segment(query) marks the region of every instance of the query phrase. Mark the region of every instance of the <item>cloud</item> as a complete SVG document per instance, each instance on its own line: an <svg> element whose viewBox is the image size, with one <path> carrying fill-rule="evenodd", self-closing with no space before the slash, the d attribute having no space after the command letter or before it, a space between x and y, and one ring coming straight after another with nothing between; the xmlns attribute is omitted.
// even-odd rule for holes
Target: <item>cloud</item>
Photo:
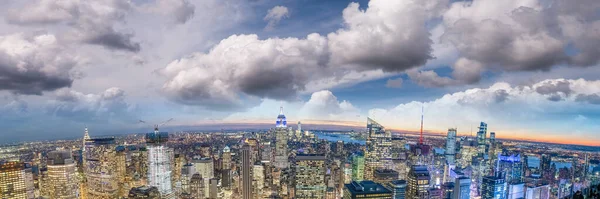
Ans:
<svg viewBox="0 0 600 199"><path fill-rule="evenodd" d="M119 88L114 87L97 94L86 94L69 89L62 89L55 92L56 98L48 103L46 108L49 114L60 117L78 121L105 121L118 118L132 120L136 120L129 117L135 107L125 101L125 91Z"/></svg>
<svg viewBox="0 0 600 199"><path fill-rule="evenodd" d="M578 94L576 97L576 101L591 103L590 104L600 105L600 94L587 94L589 95L583 94Z"/></svg>
<svg viewBox="0 0 600 199"><path fill-rule="evenodd" d="M453 77L463 79L462 83L466 84L477 83L480 78L476 75L486 70L501 71L548 71L558 65L583 66L595 66L600 59L597 55L600 51L592 46L600 44L600 35L593 31L584 31L600 28L600 17L591 10L600 10L600 4L586 0L571 1L561 0L555 0L548 3L536 0L526 1L511 0L505 1L481 0L461 1L452 3L443 15L443 21L440 25L445 31L441 37L442 43L451 44L457 51L460 58L455 64ZM478 70L467 70L461 65L460 60L468 60ZM573 5L585 5L589 2L590 8L584 8Z"/></svg>
<svg viewBox="0 0 600 199"><path fill-rule="evenodd" d="M308 102L304 104L300 111L300 118L309 119L332 120L341 121L356 120L357 115L359 115L359 110L355 107L349 102L345 100L340 102L337 98L331 91L327 90L321 90L323 91L314 92Z"/></svg>
<svg viewBox="0 0 600 199"><path fill-rule="evenodd" d="M431 40L424 22L434 17L429 11L439 10L444 1L388 1L374 0L369 3L369 8L361 11L357 3L352 3L345 9L343 14L345 27L325 36L314 33L304 38L270 38L262 40L256 35L234 35L222 40L207 53L196 53L171 62L161 71L169 80L163 85L163 90L171 100L182 104L202 106L208 108L236 107L242 104L242 98L253 97L281 100L295 100L299 93L309 92L308 88L328 89L345 84L359 82L388 76L425 63L431 56ZM399 18L412 20L395 20Z"/></svg>
<svg viewBox="0 0 600 199"><path fill-rule="evenodd" d="M435 71L431 70L423 71L419 71L414 69L412 70L407 71L407 74L412 81L419 85L430 88L441 87L458 84L459 83L455 80L448 77L442 77L438 75Z"/></svg>
<svg viewBox="0 0 600 199"><path fill-rule="evenodd" d="M364 121L360 117L360 111L348 101L344 100L340 101L330 90L320 90L312 93L310 99L307 101L293 101L289 102L283 101L265 100L259 105L248 110L247 111L234 113L223 119L225 121L234 121L238 122L243 121L255 122L260 121L270 121L276 117L279 112L279 106L284 106L284 113L289 121L312 120L335 121Z"/></svg>
<svg viewBox="0 0 600 199"><path fill-rule="evenodd" d="M114 25L121 22L124 22L124 18L132 7L130 1L118 0L96 1L88 1L70 0L64 1L42 0L36 0L18 8L11 8L6 17L8 23L26 26L47 25L66 25L73 28L65 38L81 41L85 43L103 46L109 49L122 50L136 52L140 51L140 44L136 42L132 41L133 34L120 32L115 29Z"/></svg>
<svg viewBox="0 0 600 199"><path fill-rule="evenodd" d="M70 87L75 78L73 68L79 64L80 58L66 49L59 45L54 35L46 34L31 36L17 33L12 35L0 36L0 90L7 90L17 94L34 95L40 95L45 91L50 91L65 87Z"/></svg>
<svg viewBox="0 0 600 199"><path fill-rule="evenodd" d="M267 11L267 15L262 19L268 22L267 26L264 29L268 31L273 30L278 23L283 19L285 18L289 18L290 16L288 8L284 6L275 6Z"/></svg>
<svg viewBox="0 0 600 199"><path fill-rule="evenodd" d="M401 88L403 83L403 79L402 78L398 78L396 79L388 79L386 83L386 87L391 88Z"/></svg>
<svg viewBox="0 0 600 199"><path fill-rule="evenodd" d="M149 5L143 8L148 11L160 14L166 16L172 17L172 20L176 23L183 24L185 23L194 17L196 6L188 0L158 0L153 4Z"/></svg>
<svg viewBox="0 0 600 199"><path fill-rule="evenodd" d="M421 110L422 105L425 109L425 128L441 132L450 127L458 127L460 134L467 134L472 126L480 121L486 121L490 126L490 131L496 131L498 136L511 137L517 136L526 137L530 135L525 133L544 133L550 138L571 130L573 125L564 119L571 117L575 119L579 115L589 116L585 114L600 111L600 106L583 104L582 101L593 103L588 99L597 99L600 88L600 81L589 81L581 79L574 80L556 79L549 79L525 86L513 86L507 83L499 82L487 88L476 88L448 94L434 100L421 102L415 101L401 104L389 109L373 109L369 110L369 116L388 127L411 130L418 129ZM559 82L569 82L572 95L560 101L551 101L546 94L540 94L538 90L550 84L555 84ZM582 127L582 131L593 132L592 128ZM582 96L592 96L586 99ZM562 125L551 124L556 122ZM533 122L538 125L532 126Z"/></svg>

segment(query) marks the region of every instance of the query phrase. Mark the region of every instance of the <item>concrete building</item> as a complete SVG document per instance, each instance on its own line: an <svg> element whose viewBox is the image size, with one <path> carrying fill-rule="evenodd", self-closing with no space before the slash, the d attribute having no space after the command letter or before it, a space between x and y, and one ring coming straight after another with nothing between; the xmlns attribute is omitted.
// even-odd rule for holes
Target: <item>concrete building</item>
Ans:
<svg viewBox="0 0 600 199"><path fill-rule="evenodd" d="M429 172L427 166L421 165L414 165L409 172L408 177L407 193L406 196L407 199L424 199L428 198L428 191L430 187L430 180L431 180Z"/></svg>
<svg viewBox="0 0 600 199"><path fill-rule="evenodd" d="M117 168L115 138L96 138L87 140L85 150L85 164L84 171L86 178L87 198L102 199L113 199L118 197L118 191L119 187L116 168Z"/></svg>
<svg viewBox="0 0 600 199"><path fill-rule="evenodd" d="M325 178L326 170L325 165L326 157L322 155L312 154L297 154L295 161L295 199L312 198L324 198L326 195L326 189Z"/></svg>
<svg viewBox="0 0 600 199"><path fill-rule="evenodd" d="M390 131L386 131L384 127L375 121L370 118L367 118L367 128L368 134L366 143L365 156L365 161L364 178L368 180L374 180L374 174L376 169L383 168L388 168L392 166L392 137Z"/></svg>

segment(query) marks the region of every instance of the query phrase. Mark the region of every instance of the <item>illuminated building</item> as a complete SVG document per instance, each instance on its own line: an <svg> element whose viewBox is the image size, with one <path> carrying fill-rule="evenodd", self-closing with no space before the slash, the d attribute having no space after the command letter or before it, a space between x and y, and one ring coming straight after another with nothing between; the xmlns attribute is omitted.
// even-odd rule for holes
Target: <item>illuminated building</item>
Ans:
<svg viewBox="0 0 600 199"><path fill-rule="evenodd" d="M409 199L423 199L428 198L428 190L430 187L430 180L431 180L429 172L427 166L421 165L412 166L408 176L406 198Z"/></svg>
<svg viewBox="0 0 600 199"><path fill-rule="evenodd" d="M274 166L280 169L287 168L289 166L288 161L287 147L288 143L287 144L288 139L287 136L288 132L286 118L283 112L283 107L280 107L280 112L277 118L276 125L275 130L274 128L276 138L275 149L274 162Z"/></svg>
<svg viewBox="0 0 600 199"><path fill-rule="evenodd" d="M391 144L392 146L391 137L391 131L385 131L384 127L375 121L370 118L367 118L367 130L368 136L366 142L365 160L364 179L373 180L375 170L379 168L389 168L392 164L391 159L392 161Z"/></svg>
<svg viewBox="0 0 600 199"><path fill-rule="evenodd" d="M326 170L325 165L326 157L322 155L310 154L298 154L295 159L295 199L314 198L324 198L326 195L326 189L325 178Z"/></svg>
<svg viewBox="0 0 600 199"><path fill-rule="evenodd" d="M129 199L161 199L161 195L158 189L159 188L153 187L144 186L140 187L135 187L130 189L128 196Z"/></svg>
<svg viewBox="0 0 600 199"><path fill-rule="evenodd" d="M161 144L168 141L168 133L164 132L159 132L157 126L154 130L154 132L146 134L146 139L148 155L148 185L153 187L157 187L163 198L168 197L172 197L173 191L172 189L171 172L172 167L171 160L173 156L173 151L169 148Z"/></svg>
<svg viewBox="0 0 600 199"><path fill-rule="evenodd" d="M521 199L525 197L525 184L521 182L516 182L512 183L508 183L507 186L507 199Z"/></svg>
<svg viewBox="0 0 600 199"><path fill-rule="evenodd" d="M456 148L456 134L457 132L455 128L450 128L447 133L446 144L445 152L446 158L448 164L453 165L454 163Z"/></svg>
<svg viewBox="0 0 600 199"><path fill-rule="evenodd" d="M526 199L549 199L551 194L550 193L551 188L550 185L546 184L537 184L533 185L534 184L527 186Z"/></svg>
<svg viewBox="0 0 600 199"><path fill-rule="evenodd" d="M466 177L459 177L455 179L455 181L453 195L452 199L468 199L472 198L470 196L471 179Z"/></svg>
<svg viewBox="0 0 600 199"><path fill-rule="evenodd" d="M364 173L365 161L364 156L363 156L360 154L354 154L352 157L352 180L356 181L360 181L364 179Z"/></svg>
<svg viewBox="0 0 600 199"><path fill-rule="evenodd" d="M394 180L397 180L399 175L398 172L395 171L390 169L376 169L374 175L374 181L381 184L386 184Z"/></svg>
<svg viewBox="0 0 600 199"><path fill-rule="evenodd" d="M245 199L251 199L252 197L252 176L253 178L252 170L252 166L251 155L252 151L251 147L247 144L244 144L241 151L241 158L240 158L242 163L241 170L241 188L242 198Z"/></svg>
<svg viewBox="0 0 600 199"><path fill-rule="evenodd" d="M254 164L253 167L252 171L253 175L252 183L253 189L253 198L260 199L258 198L263 198L263 191L265 187L265 171L264 166L259 164Z"/></svg>
<svg viewBox="0 0 600 199"><path fill-rule="evenodd" d="M482 192L481 197L483 199L505 199L506 194L506 184L504 179L500 177L492 176L485 176L487 177L483 177L483 181L481 187Z"/></svg>
<svg viewBox="0 0 600 199"><path fill-rule="evenodd" d="M404 199L406 198L406 194L407 182L404 180L396 180L389 182L388 186L393 194L393 199Z"/></svg>
<svg viewBox="0 0 600 199"><path fill-rule="evenodd" d="M479 127L479 131L477 133L478 155L483 156L485 153L486 155L486 143L487 129L487 125L485 122L481 122Z"/></svg>
<svg viewBox="0 0 600 199"><path fill-rule="evenodd" d="M349 184L345 184L344 193L344 199L359 199L357 198L366 199L392 199L393 195L392 191L388 189L381 184L371 181L365 180L367 181L353 181Z"/></svg>
<svg viewBox="0 0 600 199"><path fill-rule="evenodd" d="M76 174L76 164L72 157L71 150L65 150L63 151L52 151L48 153L47 172L47 185L49 197L53 199L75 199L79 198L78 181Z"/></svg>
<svg viewBox="0 0 600 199"><path fill-rule="evenodd" d="M183 168L183 164L184 166L186 162L184 155L182 154L175 154L174 157L173 167L172 172L172 176L171 181L172 179L172 185L175 187L180 188L181 186L180 181L181 183L181 173Z"/></svg>
<svg viewBox="0 0 600 199"><path fill-rule="evenodd" d="M32 170L25 163L17 162L8 162L4 163L0 163L0 198L21 199L34 199L34 188Z"/></svg>
<svg viewBox="0 0 600 199"><path fill-rule="evenodd" d="M118 186L116 167L116 147L114 138L97 138L95 139L88 139L85 149L85 169L87 198L94 199L110 199L117 198L119 185Z"/></svg>
<svg viewBox="0 0 600 199"><path fill-rule="evenodd" d="M503 154L498 154L497 158L498 157L496 169L496 175L504 178L505 182L510 183L517 183L523 181L523 166L521 160L520 154L509 154L505 153Z"/></svg>

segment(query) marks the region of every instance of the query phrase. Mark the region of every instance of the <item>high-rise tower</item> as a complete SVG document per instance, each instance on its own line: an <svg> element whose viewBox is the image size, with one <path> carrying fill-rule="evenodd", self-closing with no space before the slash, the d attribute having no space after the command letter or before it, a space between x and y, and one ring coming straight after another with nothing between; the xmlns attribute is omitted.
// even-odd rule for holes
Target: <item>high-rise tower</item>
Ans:
<svg viewBox="0 0 600 199"><path fill-rule="evenodd" d="M242 186L242 199L251 199L252 197L252 176L253 178L252 169L253 165L251 161L251 155L252 151L251 147L247 144L244 144L241 151L241 162L242 160L241 170Z"/></svg>
<svg viewBox="0 0 600 199"><path fill-rule="evenodd" d="M76 164L73 158L70 150L63 150L61 151L52 151L48 153L47 171L48 181L48 191L50 198L65 199L75 199L79 198L78 181L76 174Z"/></svg>
<svg viewBox="0 0 600 199"><path fill-rule="evenodd" d="M366 143L365 162L365 169L364 178L368 180L374 180L374 171L379 168L388 168L388 170L391 165L392 155L391 145L392 145L391 131L385 131L384 127L375 121L370 118L367 118L367 130L368 135Z"/></svg>
<svg viewBox="0 0 600 199"><path fill-rule="evenodd" d="M310 154L299 154L296 156L295 167L295 198L300 199L325 198L327 185L325 181L326 167L325 163L326 157L322 155Z"/></svg>
<svg viewBox="0 0 600 199"><path fill-rule="evenodd" d="M413 165L409 173L407 182L406 199L423 199L428 198L428 191L431 178L427 166L421 165Z"/></svg>
<svg viewBox="0 0 600 199"><path fill-rule="evenodd" d="M171 182L171 176L172 166L171 161L174 155L172 150L168 147L162 145L168 141L168 133L164 132L159 132L157 125L153 132L146 134L146 138L148 155L148 184L153 187L157 187L163 198L169 198L173 196L173 192Z"/></svg>
<svg viewBox="0 0 600 199"><path fill-rule="evenodd" d="M102 199L109 199L118 198L118 184L116 168L117 168L116 161L115 138L96 138L94 139L89 139L85 147L85 160L84 170L86 178L87 198Z"/></svg>
<svg viewBox="0 0 600 199"><path fill-rule="evenodd" d="M288 135L288 131L286 118L283 112L283 107L280 107L280 112L277 118L276 125L275 130L274 128L276 138L275 149L274 166L280 169L286 168L289 166L288 161L287 147Z"/></svg>
<svg viewBox="0 0 600 199"><path fill-rule="evenodd" d="M34 188L32 172L31 168L27 164L20 162L7 162L5 163L0 163L0 198L29 199L34 199Z"/></svg>
<svg viewBox="0 0 600 199"><path fill-rule="evenodd" d="M486 154L486 143L487 129L487 125L485 122L481 122L479 127L479 131L477 133L478 152L478 153L481 157L482 156L485 154Z"/></svg>
<svg viewBox="0 0 600 199"><path fill-rule="evenodd" d="M456 138L457 130L454 128L450 128L447 133L446 146L445 153L448 164L454 164L456 149Z"/></svg>

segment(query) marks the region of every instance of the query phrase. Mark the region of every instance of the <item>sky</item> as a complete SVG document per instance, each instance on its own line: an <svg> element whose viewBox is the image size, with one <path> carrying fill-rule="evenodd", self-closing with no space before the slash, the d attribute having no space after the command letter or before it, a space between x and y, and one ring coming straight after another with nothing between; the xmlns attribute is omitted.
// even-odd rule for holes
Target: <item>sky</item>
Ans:
<svg viewBox="0 0 600 199"><path fill-rule="evenodd" d="M277 0L111 0L95 1L73 0L4 0L0 12L0 123L2 142L71 138L81 137L87 125L92 136L122 134L150 130L151 126L173 118L164 128L173 130L220 126L224 128L241 124L273 124L282 105L289 122L302 121L305 126L334 124L356 127L365 126L367 116L395 131L417 131L423 112L426 132L443 134L450 128L457 128L459 135L471 135L482 120L500 138L532 140L600 146L600 2L596 0L485 0L460 1L452 0Z"/></svg>

